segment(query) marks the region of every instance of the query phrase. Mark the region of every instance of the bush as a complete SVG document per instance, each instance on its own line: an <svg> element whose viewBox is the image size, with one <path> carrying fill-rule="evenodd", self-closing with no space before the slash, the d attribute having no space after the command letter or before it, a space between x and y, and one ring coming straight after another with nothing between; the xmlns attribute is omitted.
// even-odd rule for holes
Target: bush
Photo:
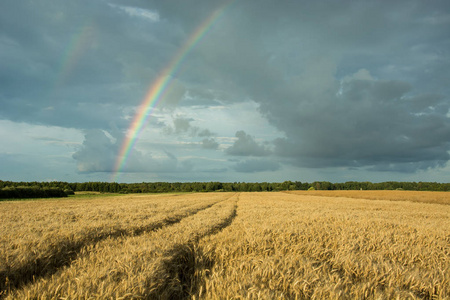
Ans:
<svg viewBox="0 0 450 300"><path fill-rule="evenodd" d="M69 189L64 189L64 193L67 195L74 195L75 193L73 190Z"/></svg>

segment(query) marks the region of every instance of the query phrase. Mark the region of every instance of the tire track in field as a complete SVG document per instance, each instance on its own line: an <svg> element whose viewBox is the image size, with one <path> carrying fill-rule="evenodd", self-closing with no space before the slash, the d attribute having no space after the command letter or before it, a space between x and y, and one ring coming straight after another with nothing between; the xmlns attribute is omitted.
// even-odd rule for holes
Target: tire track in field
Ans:
<svg viewBox="0 0 450 300"><path fill-rule="evenodd" d="M236 198L233 210L229 216L210 228L209 230L183 244L178 244L166 251L163 256L167 257L164 261L160 273L166 274L164 282L159 285L157 289L153 289L150 293L144 296L145 299L190 299L192 295L196 294L200 287L201 277L205 269L211 269L214 264L203 252L202 248L198 246L200 240L208 236L214 235L231 225L237 215L237 210L240 193ZM227 199L231 199L234 195Z"/></svg>
<svg viewBox="0 0 450 300"><path fill-rule="evenodd" d="M189 205L183 213L175 213L160 220L143 225L130 228L118 228L113 231L98 233L99 228L93 228L83 239L74 241L72 240L64 240L52 246L50 252L45 255L23 263L17 267L9 268L4 271L0 271L0 299L12 290L19 289L23 286L40 278L40 277L49 276L55 273L62 268L71 264L84 247L98 243L108 238L115 238L131 236L138 236L148 232L155 231L178 223L185 218L192 216L217 204L229 200L233 195L223 200L219 200L204 206L189 210Z"/></svg>

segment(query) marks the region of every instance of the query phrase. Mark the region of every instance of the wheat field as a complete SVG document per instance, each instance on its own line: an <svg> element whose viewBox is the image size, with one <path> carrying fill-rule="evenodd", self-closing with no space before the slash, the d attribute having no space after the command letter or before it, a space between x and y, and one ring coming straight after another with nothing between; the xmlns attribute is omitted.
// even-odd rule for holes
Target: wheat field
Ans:
<svg viewBox="0 0 450 300"><path fill-rule="evenodd" d="M11 299L450 299L450 202L447 193L406 192L402 191L382 193L353 191L349 193L291 192L164 194L156 195L129 195L112 197L29 201L23 202L0 202L0 298Z"/></svg>

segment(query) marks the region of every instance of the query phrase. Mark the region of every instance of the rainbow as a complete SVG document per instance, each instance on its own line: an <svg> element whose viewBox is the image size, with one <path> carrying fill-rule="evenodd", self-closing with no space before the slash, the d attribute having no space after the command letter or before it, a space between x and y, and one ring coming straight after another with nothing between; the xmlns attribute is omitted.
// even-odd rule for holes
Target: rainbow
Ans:
<svg viewBox="0 0 450 300"><path fill-rule="evenodd" d="M184 59L194 47L198 44L224 12L235 0L229 0L216 10L196 28L164 69L160 73L157 79L151 85L144 99L136 113L133 119L125 137L122 143L115 163L111 181L117 181L119 175L126 163L129 156L137 141L139 136L149 117L162 98L172 79L177 74Z"/></svg>
<svg viewBox="0 0 450 300"><path fill-rule="evenodd" d="M51 101L49 105L51 107L60 100L64 86L70 78L78 63L83 56L95 40L96 34L96 29L95 25L91 19L85 21L75 33L71 37L60 57L57 70L45 97Z"/></svg>
<svg viewBox="0 0 450 300"><path fill-rule="evenodd" d="M67 79L74 69L81 56L84 54L88 47L92 42L94 37L94 33L95 29L91 20L85 22L78 32L73 35L63 54L58 73L56 77L55 83L53 89L57 89L63 85Z"/></svg>

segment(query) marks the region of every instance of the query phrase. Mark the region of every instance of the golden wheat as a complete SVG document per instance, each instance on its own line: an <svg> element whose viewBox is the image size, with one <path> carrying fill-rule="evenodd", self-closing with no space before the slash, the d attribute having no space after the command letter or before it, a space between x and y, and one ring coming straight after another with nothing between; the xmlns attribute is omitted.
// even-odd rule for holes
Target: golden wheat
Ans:
<svg viewBox="0 0 450 300"><path fill-rule="evenodd" d="M450 192L422 191L419 192L415 191L391 190L321 190L313 191L285 191L288 193L299 195L315 196L338 197L352 198L361 199L382 200L405 201L429 203L450 205Z"/></svg>
<svg viewBox="0 0 450 300"><path fill-rule="evenodd" d="M399 191L392 194L356 193L344 195L339 193L320 194L316 192L262 193L214 193L179 195L138 195L97 199L0 203L1 233L0 279L7 299L142 299L409 299L450 299L450 205L435 204L448 196L442 194L414 192L414 202L393 200L410 200L412 193Z"/></svg>
<svg viewBox="0 0 450 300"><path fill-rule="evenodd" d="M407 299L448 299L450 291L449 233L450 225L449 220L450 210L447 206L416 203L335 198L275 193L241 194L236 218L233 224L217 235L206 238L200 242L201 253L207 257L202 260L211 262L215 266L204 274L200 297L206 299L228 299L233 298L258 299Z"/></svg>
<svg viewBox="0 0 450 300"><path fill-rule="evenodd" d="M88 296L104 298L130 296L136 297L155 294L171 294L176 293L177 286L170 283L166 277L168 261L175 259L180 248L188 247L190 243L213 231L222 227L233 214L235 209L235 199L219 202L208 208L203 209L196 214L185 218L175 225L164 227L157 231L147 232L138 236L129 236L108 238L96 244L85 247L69 267L63 269L49 278L45 278L25 286L22 290L12 294L10 298L31 298L35 299L62 298L78 298ZM208 197L215 198L224 199L224 195L215 194Z"/></svg>
<svg viewBox="0 0 450 300"><path fill-rule="evenodd" d="M0 237L0 278L4 279L0 284L0 290L10 289L20 285L30 280L35 276L40 276L54 272L60 267L69 263L83 247L109 237L138 234L142 232L154 230L168 224L176 222L223 199L221 195L196 194L180 197L172 196L132 196L70 201L63 200L57 201L42 201L10 202L2 203L0 214L0 229L2 233Z"/></svg>

